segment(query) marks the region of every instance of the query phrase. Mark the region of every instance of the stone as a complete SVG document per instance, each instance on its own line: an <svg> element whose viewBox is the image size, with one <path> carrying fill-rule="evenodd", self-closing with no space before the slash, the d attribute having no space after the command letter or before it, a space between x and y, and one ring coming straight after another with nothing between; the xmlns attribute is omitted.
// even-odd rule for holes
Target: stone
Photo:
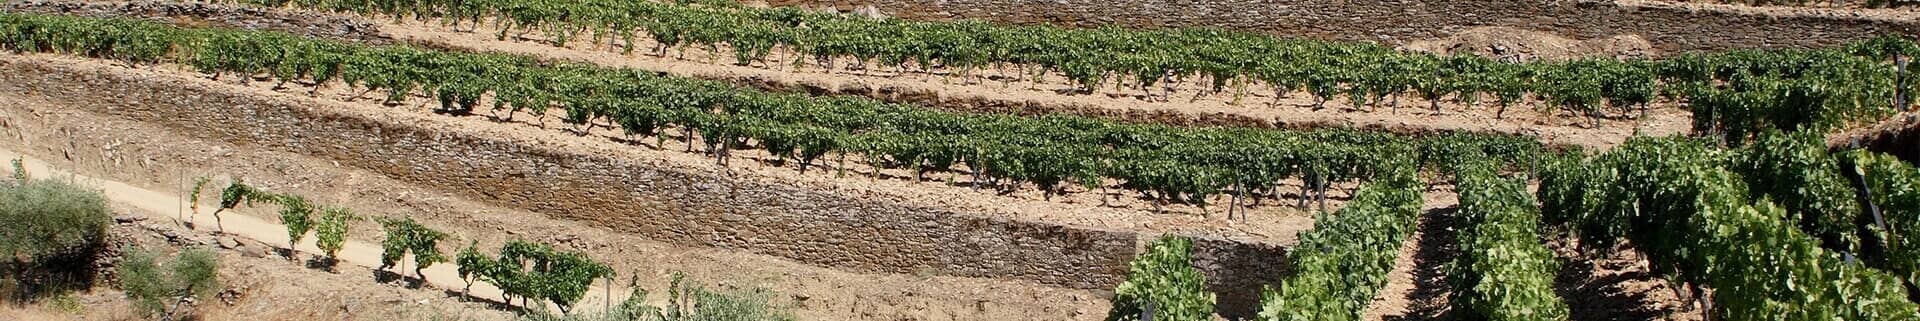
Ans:
<svg viewBox="0 0 1920 321"><path fill-rule="evenodd" d="M147 219L145 217L132 214L128 213L129 214L118 215L114 217L115 223L124 224L129 224L144 221Z"/></svg>

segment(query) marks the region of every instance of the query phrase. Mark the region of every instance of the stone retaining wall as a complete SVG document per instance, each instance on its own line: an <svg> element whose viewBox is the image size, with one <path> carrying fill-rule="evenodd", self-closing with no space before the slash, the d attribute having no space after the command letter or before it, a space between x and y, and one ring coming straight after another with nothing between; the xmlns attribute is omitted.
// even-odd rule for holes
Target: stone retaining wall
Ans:
<svg viewBox="0 0 1920 321"><path fill-rule="evenodd" d="M203 81L135 74L119 68L75 66L18 56L0 56L0 92L23 94L103 114L162 125L194 137L314 156L471 198L587 222L659 241L750 251L834 268L893 273L916 273L1025 280L1072 288L1110 289L1123 279L1128 263L1150 235L978 216L956 211L871 200L847 191L826 191L729 177L728 173L659 165L656 160L626 159L509 138L486 136L450 125L400 121L342 109L349 107L288 95L264 97ZM1198 237L1194 263L1208 275L1211 289L1219 293L1223 314L1248 317L1258 307L1259 289L1284 274L1286 249L1272 244Z"/></svg>
<svg viewBox="0 0 1920 321"><path fill-rule="evenodd" d="M1746 9L1704 9L1681 6L1643 6L1618 4L1608 1L1548 0L1045 0L766 0L774 6L832 7L845 11L871 5L887 15L920 19L974 18L1013 23L1048 23L1078 26L1122 25L1127 26L1209 26L1326 39L1373 41L1397 44L1415 40L1441 38L1469 28L1486 26L1528 29L1579 39L1597 39L1620 35L1638 35L1651 42L1660 53L1746 48L1811 47L1838 44L1883 33L1920 34L1920 22L1856 17L1841 10L1814 10L1827 14L1770 12Z"/></svg>

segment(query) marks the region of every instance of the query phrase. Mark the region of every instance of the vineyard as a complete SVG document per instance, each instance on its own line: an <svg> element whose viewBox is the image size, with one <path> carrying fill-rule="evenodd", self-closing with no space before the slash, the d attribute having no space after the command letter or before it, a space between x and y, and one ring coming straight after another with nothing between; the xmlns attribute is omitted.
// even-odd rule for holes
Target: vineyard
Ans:
<svg viewBox="0 0 1920 321"><path fill-rule="evenodd" d="M318 129L360 112L403 114L423 132L482 123L499 141L473 140L468 133L373 139L371 144L413 149L412 140L439 140L448 146L504 144L509 152L402 163L374 171L472 199L531 212L660 210L721 213L711 222L580 219L601 213L542 213L633 236L679 235L669 245L714 248L878 275L914 271L920 279L997 277L976 271L1019 271L1020 286L1095 292L1108 311L1051 318L1126 320L1369 320L1379 318L1523 320L1596 320L1592 306L1663 311L1662 320L1920 320L1920 169L1893 150L1835 146L1829 137L1907 114L1914 104L1907 68L1920 46L1895 34L1835 47L1687 53L1654 59L1585 58L1549 61L1505 61L1473 55L1434 55L1372 43L1299 39L1224 29L1084 28L882 18L720 1L386 0L229 1L261 10L316 10L390 21L429 21L450 29L565 48L571 44L702 63L687 51L721 55L704 61L773 71L814 68L830 73L934 76L962 83L1042 84L1056 74L1076 88L1058 96L1134 90L1149 103L1219 95L1239 108L1283 108L1242 98L1309 94L1315 111L1336 100L1360 109L1443 108L1443 103L1499 106L1486 118L1503 118L1510 107L1571 114L1573 122L1638 121L1655 109L1679 109L1691 117L1691 132L1672 136L1635 136L1616 146L1589 148L1544 143L1540 137L1469 130L1412 134L1349 128L1296 129L1174 125L1081 115L977 113L853 95L779 91L634 67L407 41L374 42L146 20L0 12L0 65L60 61L98 62L131 73L188 76L170 79L353 112L271 115L232 99L232 115L176 114L189 120L137 119L168 114L98 107L83 112L164 124L211 120L227 124L310 122ZM224 231L221 214L266 216L285 229L280 255L291 260L310 235L320 270L333 272L367 231L379 232L377 271L430 284L430 269L455 269L460 285L445 295L492 302L524 319L581 318L601 312L616 320L704 320L726 315L745 320L829 318L882 318L817 312L806 296L704 290L674 270L666 304L650 303L635 262L606 258L621 246L583 246L573 238L532 239L504 228L515 223L448 216L362 215L338 195L279 192L302 185L199 176L181 187L183 214L198 215L202 198L216 200L213 231ZM961 198L1043 206L1072 215L1192 216L1168 226L1104 222L1092 229L1047 213L982 219L947 210L919 218L929 230L964 226L959 237L928 236L928 230L894 231L866 211L827 216L781 216L797 201L759 202L740 194L792 176L827 182L806 193L872 192L852 199ZM556 177L597 162L557 160L547 148L516 145L546 139L598 142L645 153L608 155L627 167L667 166L682 172L594 179ZM1621 290L1632 302L1577 295L1568 288L1610 286L1572 262L1601 257L1635 257L1623 273L1659 285ZM804 224L829 236L796 240L701 226ZM690 190L742 204L633 206ZM300 147L259 147L351 167L379 163ZM812 252L859 248L939 256L940 263ZM1261 214L1310 216L1297 235L1271 235ZM654 190L653 180L675 175L709 175L727 183ZM932 251L918 243L1006 244L1015 250ZM476 193L497 178L562 182ZM357 143L314 134L288 141L346 149ZM272 145L286 141L247 142L240 134L190 134L194 139ZM478 164L502 159L529 170L503 173ZM633 278L625 302L613 296L617 276ZM904 186L923 193L896 194L864 185ZM1073 271L1048 270L1059 262L1099 265ZM834 284L816 280L794 291L825 291ZM1121 260L1101 259L1110 248L1123 248ZM979 314L989 310L983 298L968 304ZM830 217L823 222L793 223L794 217ZM21 89L23 97L59 95ZM851 245L844 238L880 238Z"/></svg>

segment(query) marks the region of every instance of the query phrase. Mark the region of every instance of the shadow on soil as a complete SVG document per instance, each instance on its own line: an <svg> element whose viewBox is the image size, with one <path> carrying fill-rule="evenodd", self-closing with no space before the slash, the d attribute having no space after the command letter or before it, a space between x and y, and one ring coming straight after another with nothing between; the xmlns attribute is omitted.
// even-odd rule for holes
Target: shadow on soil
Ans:
<svg viewBox="0 0 1920 321"><path fill-rule="evenodd" d="M1457 207L1429 209L1422 217L1420 236L1416 241L1423 245L1415 254L1415 269L1413 273L1415 287L1408 297L1408 310L1405 315L1389 316L1383 319L1390 321L1438 320L1450 320L1454 318L1448 306L1449 298L1453 293L1446 275L1446 266L1453 261L1459 252L1455 219Z"/></svg>

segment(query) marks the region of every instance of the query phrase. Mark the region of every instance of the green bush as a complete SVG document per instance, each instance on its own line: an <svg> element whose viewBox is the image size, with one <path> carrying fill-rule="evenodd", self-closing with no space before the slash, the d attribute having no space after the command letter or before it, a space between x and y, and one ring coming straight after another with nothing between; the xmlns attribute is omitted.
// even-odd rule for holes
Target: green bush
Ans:
<svg viewBox="0 0 1920 321"><path fill-rule="evenodd" d="M55 180L28 180L17 163L13 181L0 185L0 254L7 258L0 261L0 273L5 273L4 295L31 299L51 290L85 288L90 286L94 277L93 262L104 243L107 228L111 223L111 215L105 197L98 192L67 182Z"/></svg>
<svg viewBox="0 0 1920 321"><path fill-rule="evenodd" d="M132 249L118 267L123 291L134 303L135 308L145 316L173 319L182 311L182 307L188 298L202 299L215 292L219 286L217 273L218 261L213 251L196 247L180 253L177 257L163 265L159 263L160 254L142 249Z"/></svg>
<svg viewBox="0 0 1920 321"><path fill-rule="evenodd" d="M382 217L375 220L382 225L385 237L381 244L383 249L380 269L387 269L394 266L410 251L414 256L414 273L424 279L423 270L437 263L448 260L439 250L437 244L448 237L446 233L434 230L419 223L411 217L395 218Z"/></svg>
<svg viewBox="0 0 1920 321"><path fill-rule="evenodd" d="M343 247L352 221L358 220L358 217L345 208L328 206L323 208L314 225L316 244L323 252L325 258L331 263L337 260L337 254Z"/></svg>
<svg viewBox="0 0 1920 321"><path fill-rule="evenodd" d="M527 300L544 300L553 303L565 314L584 296L593 281L610 276L614 273L608 266L590 259L584 253L557 250L548 245L513 239L504 246L497 257L490 257L480 254L470 246L459 254L456 260L460 265L462 278L470 285L473 280L485 280L502 290L503 302L511 302L514 297L522 299L522 306L528 305Z"/></svg>
<svg viewBox="0 0 1920 321"><path fill-rule="evenodd" d="M526 321L791 321L797 319L788 308L773 303L774 292L763 288L712 290L685 280L685 274L675 273L670 283L668 304L664 307L657 307L645 303L648 292L637 286L637 280L630 281L631 292L627 298L607 311L588 314L556 315L541 313L524 314L519 320Z"/></svg>
<svg viewBox="0 0 1920 321"><path fill-rule="evenodd" d="M51 180L37 180L11 187L0 188L0 251L15 257L22 256L37 258L52 256L93 247L103 240L106 228L112 221L105 197L98 192L66 182Z"/></svg>
<svg viewBox="0 0 1920 321"><path fill-rule="evenodd" d="M1114 306L1106 320L1112 321L1123 320L1141 320L1140 315L1151 306L1154 321L1204 321L1213 319L1215 295L1205 290L1205 278L1192 264L1192 240L1184 237L1165 236L1149 245L1148 251L1131 262L1127 280L1115 289Z"/></svg>

